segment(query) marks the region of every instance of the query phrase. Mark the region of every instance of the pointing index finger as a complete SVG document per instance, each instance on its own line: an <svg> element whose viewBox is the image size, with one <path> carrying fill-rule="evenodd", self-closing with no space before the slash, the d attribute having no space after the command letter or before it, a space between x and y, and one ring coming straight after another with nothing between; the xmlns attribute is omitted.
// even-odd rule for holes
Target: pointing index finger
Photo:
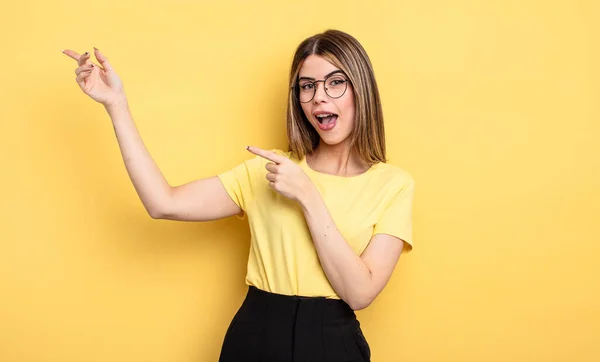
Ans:
<svg viewBox="0 0 600 362"><path fill-rule="evenodd" d="M64 54L77 61L78 63L78 65L83 65L87 59L85 58L89 58L89 53L87 53L87 52L82 55L74 51L67 49L65 50L63 50L63 55ZM84 63L81 62L83 61Z"/></svg>
<svg viewBox="0 0 600 362"><path fill-rule="evenodd" d="M251 146L246 146L247 150L254 154L255 154L268 160L276 163L279 164L285 160L286 158L275 153L271 151L264 150L257 147Z"/></svg>
<svg viewBox="0 0 600 362"><path fill-rule="evenodd" d="M64 54L77 61L79 61L80 55L80 54L74 51L66 49L67 50L63 50L63 54Z"/></svg>

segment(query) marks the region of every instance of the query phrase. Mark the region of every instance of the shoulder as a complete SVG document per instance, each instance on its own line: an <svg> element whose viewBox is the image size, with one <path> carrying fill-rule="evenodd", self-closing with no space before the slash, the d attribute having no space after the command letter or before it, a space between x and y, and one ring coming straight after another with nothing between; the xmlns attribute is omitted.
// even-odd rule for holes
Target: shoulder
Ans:
<svg viewBox="0 0 600 362"><path fill-rule="evenodd" d="M396 165L381 162L377 164L375 169L374 176L383 179L388 187L393 189L397 189L398 191L409 188L414 188L415 180L411 173L404 168Z"/></svg>

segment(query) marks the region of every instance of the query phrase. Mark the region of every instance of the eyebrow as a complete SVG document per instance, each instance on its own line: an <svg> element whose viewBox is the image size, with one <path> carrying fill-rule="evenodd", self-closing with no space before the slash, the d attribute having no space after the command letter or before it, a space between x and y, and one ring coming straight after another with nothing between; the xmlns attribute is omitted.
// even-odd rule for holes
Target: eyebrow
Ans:
<svg viewBox="0 0 600 362"><path fill-rule="evenodd" d="M326 79L331 76L338 73L342 73L343 75L343 71L339 69L331 72L326 75L325 75L324 79ZM309 77L302 76L304 77L299 77L299 80L315 80L315 78Z"/></svg>

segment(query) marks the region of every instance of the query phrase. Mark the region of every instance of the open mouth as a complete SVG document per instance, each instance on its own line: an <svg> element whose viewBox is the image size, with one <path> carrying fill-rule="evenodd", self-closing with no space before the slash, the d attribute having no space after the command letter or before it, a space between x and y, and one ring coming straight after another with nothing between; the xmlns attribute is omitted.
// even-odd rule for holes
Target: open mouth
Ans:
<svg viewBox="0 0 600 362"><path fill-rule="evenodd" d="M337 119L337 114L329 113L324 113L322 114L315 115L320 124L326 125L335 122Z"/></svg>
<svg viewBox="0 0 600 362"><path fill-rule="evenodd" d="M323 131L329 131L333 129L336 125L336 122L338 118L338 115L333 113L318 113L320 114L315 114L315 116L319 123L318 127Z"/></svg>

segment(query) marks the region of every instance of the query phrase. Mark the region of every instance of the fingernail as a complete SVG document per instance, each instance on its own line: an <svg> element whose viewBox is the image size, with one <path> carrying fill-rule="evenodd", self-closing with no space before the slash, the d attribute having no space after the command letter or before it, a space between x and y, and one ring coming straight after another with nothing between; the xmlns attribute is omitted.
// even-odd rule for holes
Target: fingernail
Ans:
<svg viewBox="0 0 600 362"><path fill-rule="evenodd" d="M87 50L84 54L86 57L88 54Z"/></svg>
<svg viewBox="0 0 600 362"><path fill-rule="evenodd" d="M97 51L99 50L95 47L93 48Z"/></svg>
<svg viewBox="0 0 600 362"><path fill-rule="evenodd" d="M245 146L246 150L250 150L249 149L250 146L246 146L246 148Z"/></svg>

